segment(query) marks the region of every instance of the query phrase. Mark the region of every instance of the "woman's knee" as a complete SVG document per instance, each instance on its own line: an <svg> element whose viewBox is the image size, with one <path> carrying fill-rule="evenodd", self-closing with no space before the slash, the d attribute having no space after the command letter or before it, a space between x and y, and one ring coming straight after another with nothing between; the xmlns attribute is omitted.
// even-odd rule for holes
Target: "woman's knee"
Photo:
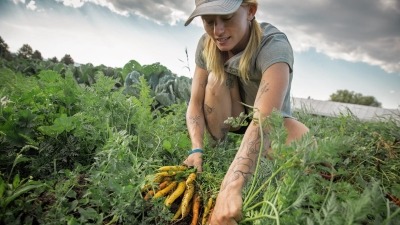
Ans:
<svg viewBox="0 0 400 225"><path fill-rule="evenodd" d="M309 128L302 123L292 118L285 118L284 121L284 125L287 131L288 135L286 143L288 144L303 137L305 134L309 132Z"/></svg>

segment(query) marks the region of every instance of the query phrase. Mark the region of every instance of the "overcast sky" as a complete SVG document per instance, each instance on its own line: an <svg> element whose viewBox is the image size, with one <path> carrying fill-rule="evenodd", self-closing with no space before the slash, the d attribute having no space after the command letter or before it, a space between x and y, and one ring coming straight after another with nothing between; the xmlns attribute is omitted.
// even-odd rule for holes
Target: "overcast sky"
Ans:
<svg viewBox="0 0 400 225"><path fill-rule="evenodd" d="M191 76L194 68L193 56L197 42L203 31L199 18L190 25L184 28L183 23L194 8L194 0L60 0L0 0L0 35L10 47L10 51L16 52L23 44L28 44L35 50L39 50L45 58L60 57L69 53L76 62L99 64L116 67L121 67L131 59L136 60L143 65L159 62L179 75ZM400 0L261 0L260 5L256 17L258 21L270 22L286 33L295 51L295 72L292 90L293 97L309 97L321 100L329 100L329 95L340 89L345 89L366 95L374 96L386 108L398 108L400 102ZM185 48L189 52L189 61L186 61ZM191 73L185 68L189 64Z"/></svg>

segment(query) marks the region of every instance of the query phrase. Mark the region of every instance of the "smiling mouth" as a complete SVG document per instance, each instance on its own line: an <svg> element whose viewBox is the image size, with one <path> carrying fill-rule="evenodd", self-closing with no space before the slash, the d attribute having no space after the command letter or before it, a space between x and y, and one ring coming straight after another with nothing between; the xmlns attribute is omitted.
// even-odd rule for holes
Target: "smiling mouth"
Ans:
<svg viewBox="0 0 400 225"><path fill-rule="evenodd" d="M223 43L227 41L229 41L227 40L231 38L230 37L227 37L223 38L219 38L215 39L220 43Z"/></svg>

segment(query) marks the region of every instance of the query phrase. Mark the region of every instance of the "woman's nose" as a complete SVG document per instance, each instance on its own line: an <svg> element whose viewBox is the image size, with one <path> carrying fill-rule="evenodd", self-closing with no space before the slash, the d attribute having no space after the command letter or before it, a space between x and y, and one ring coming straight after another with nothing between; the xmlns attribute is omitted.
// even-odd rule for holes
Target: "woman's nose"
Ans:
<svg viewBox="0 0 400 225"><path fill-rule="evenodd" d="M218 19L217 18L214 22L214 33L215 35L219 35L223 33L224 32L224 28L225 26L222 20Z"/></svg>

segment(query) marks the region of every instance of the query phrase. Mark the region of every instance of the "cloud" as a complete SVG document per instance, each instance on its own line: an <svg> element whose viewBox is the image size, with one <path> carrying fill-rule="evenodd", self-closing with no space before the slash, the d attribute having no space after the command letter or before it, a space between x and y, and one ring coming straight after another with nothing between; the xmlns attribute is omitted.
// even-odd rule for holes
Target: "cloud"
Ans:
<svg viewBox="0 0 400 225"><path fill-rule="evenodd" d="M340 59L352 62L361 62L377 66L390 73L400 73L400 31L398 27L400 23L400 1L396 0L307 0L300 1L296 0L259 0L259 7L256 18L260 21L271 22L287 34L295 51L299 52L314 49L318 52L325 54L333 59ZM125 16L136 15L161 25L173 25L182 24L194 8L194 0L153 0L149 1L137 0L56 0L67 6L77 8L81 7L85 4L95 4L104 7L117 14ZM17 4L26 0L11 0ZM191 25L201 25L195 22Z"/></svg>
<svg viewBox="0 0 400 225"><path fill-rule="evenodd" d="M31 0L26 6L27 8L33 11L35 11L37 8L35 1Z"/></svg>
<svg viewBox="0 0 400 225"><path fill-rule="evenodd" d="M78 8L83 6L84 5L86 1L84 0L55 0L58 2L62 2L65 6L69 6L74 8Z"/></svg>
<svg viewBox="0 0 400 225"><path fill-rule="evenodd" d="M66 6L77 8L82 7L86 3L90 3L102 6L107 8L113 12L124 16L135 15L152 21L160 25L164 25L167 24L172 25L176 25L179 21L183 21L187 16L188 11L190 11L190 7L186 7L189 5L187 1L183 0L176 0L172 1L164 0L153 1L131 0L58 0L56 1L61 2Z"/></svg>
<svg viewBox="0 0 400 225"><path fill-rule="evenodd" d="M317 51L325 54L334 59L340 59L353 62L361 62L378 66L390 73L400 73L400 31L398 27L400 23L400 1L396 0L306 0L301 1L295 0L268 0L259 2L260 6L257 16L257 20L271 22L287 33L295 50L299 52L313 48ZM91 0L91 2L100 4L125 15L134 14L154 21L160 24L169 24L173 25L186 20L194 7L194 1L178 0L173 1L165 0L152 1L126 0L115 1L111 0Z"/></svg>
<svg viewBox="0 0 400 225"><path fill-rule="evenodd" d="M25 0L13 0L11 1L15 4L19 4L20 3L25 4Z"/></svg>
<svg viewBox="0 0 400 225"><path fill-rule="evenodd" d="M283 2L278 0L269 0L260 4L261 19L267 21L278 24L281 29L285 30L292 41L294 49L298 51L302 51L313 48L335 59L341 59L353 62L362 62L378 66L388 72L400 72L400 30L398 27L400 23L400 1L394 0L354 0L350 1L346 0L307 0L301 1L291 0L287 0Z"/></svg>

